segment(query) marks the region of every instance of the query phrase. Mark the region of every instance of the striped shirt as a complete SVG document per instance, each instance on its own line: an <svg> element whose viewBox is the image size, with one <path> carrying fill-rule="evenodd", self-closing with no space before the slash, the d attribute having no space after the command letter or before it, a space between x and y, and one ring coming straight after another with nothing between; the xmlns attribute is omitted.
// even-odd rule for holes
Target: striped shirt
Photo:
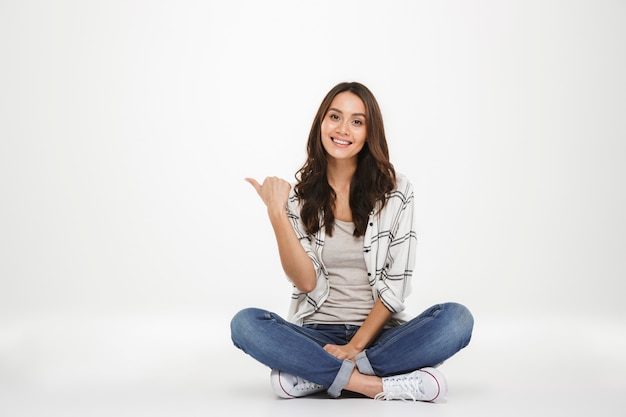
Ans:
<svg viewBox="0 0 626 417"><path fill-rule="evenodd" d="M405 300L411 291L411 278L414 264L417 241L413 218L414 195L412 185L404 175L397 175L397 183L395 189L389 193L383 210L378 213L380 202L370 213L368 224L364 237L363 250L369 281L375 301L380 299L398 321L405 321L401 314L405 308ZM288 320L297 324L302 324L304 319L318 309L328 297L330 287L326 268L322 261L322 251L325 239L325 231L323 227L313 236L308 235L300 218L300 203L292 188L287 207L287 213L293 227L305 251L313 263L317 279L316 287L309 293L300 292L294 285L288 313Z"/></svg>

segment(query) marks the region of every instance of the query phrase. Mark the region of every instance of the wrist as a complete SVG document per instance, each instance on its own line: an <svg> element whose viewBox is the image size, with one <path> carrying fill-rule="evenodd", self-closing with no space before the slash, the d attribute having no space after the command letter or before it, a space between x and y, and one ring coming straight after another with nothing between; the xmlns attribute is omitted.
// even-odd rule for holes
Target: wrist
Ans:
<svg viewBox="0 0 626 417"><path fill-rule="evenodd" d="M276 219L279 219L285 217L286 219L286 211L285 207L268 207L267 210L268 215L272 221Z"/></svg>
<svg viewBox="0 0 626 417"><path fill-rule="evenodd" d="M364 350L365 349L365 345L354 340L354 337L348 344L351 349L355 351L360 352Z"/></svg>

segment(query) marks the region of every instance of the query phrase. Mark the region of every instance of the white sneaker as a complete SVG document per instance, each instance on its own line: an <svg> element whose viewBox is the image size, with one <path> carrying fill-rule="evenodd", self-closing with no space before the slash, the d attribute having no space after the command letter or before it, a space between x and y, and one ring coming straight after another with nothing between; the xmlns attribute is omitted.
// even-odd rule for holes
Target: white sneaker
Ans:
<svg viewBox="0 0 626 417"><path fill-rule="evenodd" d="M321 385L313 383L296 376L280 371L272 369L270 377L271 377L271 384L274 391L280 398L295 398L302 397L324 391L326 389Z"/></svg>
<svg viewBox="0 0 626 417"><path fill-rule="evenodd" d="M376 395L375 399L388 400L393 400L398 399L402 400L423 401L433 401L445 395L447 391L447 382L443 374L438 370L431 367L426 367L410 373L382 378L383 388L383 392Z"/></svg>

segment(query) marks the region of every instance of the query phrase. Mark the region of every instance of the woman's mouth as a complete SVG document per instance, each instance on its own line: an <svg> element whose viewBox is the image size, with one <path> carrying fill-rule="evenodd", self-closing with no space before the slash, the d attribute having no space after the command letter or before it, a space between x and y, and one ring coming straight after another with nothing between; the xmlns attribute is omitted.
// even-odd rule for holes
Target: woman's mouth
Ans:
<svg viewBox="0 0 626 417"><path fill-rule="evenodd" d="M335 143L342 145L350 145L351 143L351 142L339 139L332 137L331 136L331 140Z"/></svg>

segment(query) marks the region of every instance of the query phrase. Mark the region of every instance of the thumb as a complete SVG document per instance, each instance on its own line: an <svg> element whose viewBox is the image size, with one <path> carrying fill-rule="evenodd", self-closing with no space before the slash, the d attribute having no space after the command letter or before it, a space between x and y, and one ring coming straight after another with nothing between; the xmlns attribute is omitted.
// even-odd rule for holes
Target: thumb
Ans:
<svg viewBox="0 0 626 417"><path fill-rule="evenodd" d="M260 184L253 178L245 178L245 181L249 183L254 187L258 194L259 193L260 193L261 188L261 184Z"/></svg>

